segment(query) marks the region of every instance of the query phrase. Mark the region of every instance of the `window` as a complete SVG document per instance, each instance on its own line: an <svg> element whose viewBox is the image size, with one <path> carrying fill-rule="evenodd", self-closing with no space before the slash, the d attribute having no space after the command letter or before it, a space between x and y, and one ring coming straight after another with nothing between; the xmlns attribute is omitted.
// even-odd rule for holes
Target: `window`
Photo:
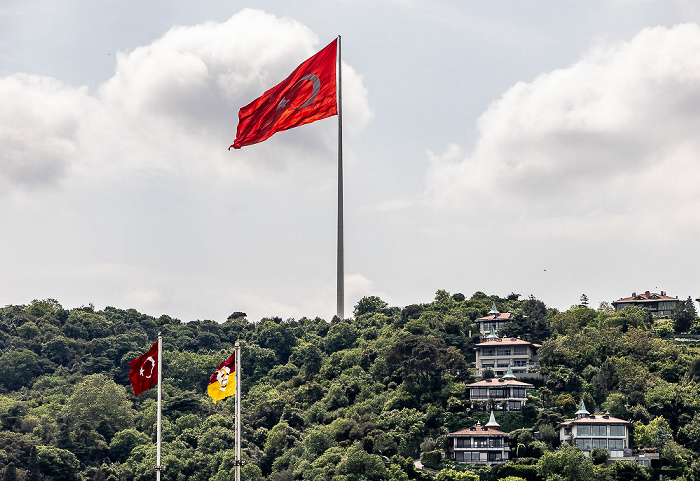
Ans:
<svg viewBox="0 0 700 481"><path fill-rule="evenodd" d="M495 349L491 348L485 348L481 350L481 355L484 356L494 356L495 354Z"/></svg>
<svg viewBox="0 0 700 481"><path fill-rule="evenodd" d="M521 409L521 402L519 401L509 401L508 404L509 411L517 411Z"/></svg>
<svg viewBox="0 0 700 481"><path fill-rule="evenodd" d="M514 347L514 355L527 355L527 347L521 346L517 346L519 347Z"/></svg>
<svg viewBox="0 0 700 481"><path fill-rule="evenodd" d="M576 439L576 446L583 450L590 450L591 448L590 439Z"/></svg>
<svg viewBox="0 0 700 481"><path fill-rule="evenodd" d="M489 452L488 455L488 461L491 462L500 461L503 459L502 454L501 452Z"/></svg>
<svg viewBox="0 0 700 481"><path fill-rule="evenodd" d="M647 466L647 467L651 466L650 459L637 459L636 461L638 465L643 466Z"/></svg>
<svg viewBox="0 0 700 481"><path fill-rule="evenodd" d="M471 439L469 438L456 438L456 448L470 448L471 446Z"/></svg>
<svg viewBox="0 0 700 481"><path fill-rule="evenodd" d="M592 448L597 448L595 447L602 448L607 448L607 446L606 439L602 438L604 439L597 438L599 439L593 439L592 442Z"/></svg>
<svg viewBox="0 0 700 481"><path fill-rule="evenodd" d="M526 396L526 390L523 388L512 388L512 396L516 398L525 398Z"/></svg>
<svg viewBox="0 0 700 481"><path fill-rule="evenodd" d="M487 399L488 397L488 388L472 388L471 391L471 398L474 399Z"/></svg>
<svg viewBox="0 0 700 481"><path fill-rule="evenodd" d="M609 442L609 450L623 450L624 448L624 441L621 439L610 439Z"/></svg>
<svg viewBox="0 0 700 481"><path fill-rule="evenodd" d="M503 367L507 368L510 364L509 360L497 360L497 367L499 367L503 368Z"/></svg>
<svg viewBox="0 0 700 481"><path fill-rule="evenodd" d="M610 436L624 436L625 434L625 426L623 425L610 425Z"/></svg>
<svg viewBox="0 0 700 481"><path fill-rule="evenodd" d="M493 361L489 362L482 362L481 365L482 368L493 368L494 366L494 365Z"/></svg>
<svg viewBox="0 0 700 481"><path fill-rule="evenodd" d="M475 439L474 442L474 447L479 448L483 448L488 447L488 439Z"/></svg>
<svg viewBox="0 0 700 481"><path fill-rule="evenodd" d="M497 351L497 355L500 356L510 356L511 351L508 347L507 349L498 349Z"/></svg>
<svg viewBox="0 0 700 481"><path fill-rule="evenodd" d="M503 447L503 444L502 439L498 438L492 438L489 443L489 447L493 447L498 448Z"/></svg>
<svg viewBox="0 0 700 481"><path fill-rule="evenodd" d="M587 436L591 435L591 425L579 425L577 428L577 435L580 436Z"/></svg>
<svg viewBox="0 0 700 481"><path fill-rule="evenodd" d="M607 434L607 425L593 425L592 428L592 435L595 436L606 436Z"/></svg>
<svg viewBox="0 0 700 481"><path fill-rule="evenodd" d="M564 435L567 436L571 435L572 430L571 429L570 427L565 427L564 431Z"/></svg>
<svg viewBox="0 0 700 481"><path fill-rule="evenodd" d="M463 461L461 462L472 463L476 463L480 462L480 453L476 452L472 453L469 452L465 453L461 453L459 454L463 454Z"/></svg>
<svg viewBox="0 0 700 481"><path fill-rule="evenodd" d="M527 360L514 360L514 366L520 367L524 367L527 366Z"/></svg>
<svg viewBox="0 0 700 481"><path fill-rule="evenodd" d="M507 390L502 388L496 389L492 388L490 392L490 397L495 398L505 398L506 396L506 392Z"/></svg>

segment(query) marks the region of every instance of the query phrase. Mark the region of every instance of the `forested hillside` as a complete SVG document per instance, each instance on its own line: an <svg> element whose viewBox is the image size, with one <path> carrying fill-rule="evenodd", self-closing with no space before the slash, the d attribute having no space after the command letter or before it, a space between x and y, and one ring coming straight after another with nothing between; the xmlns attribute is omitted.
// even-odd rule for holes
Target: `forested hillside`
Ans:
<svg viewBox="0 0 700 481"><path fill-rule="evenodd" d="M0 307L0 473L4 480L109 480L138 481L155 479L156 388L134 397L128 380L129 362L147 351L161 331L163 338L163 480L233 480L234 440L234 398L215 403L205 394L210 374L230 355L237 340L242 343L242 431L245 481L468 480L651 480L651 470L627 463L604 464L603 456L584 457L578 448L558 445L557 423L572 416L583 398L589 411L604 411L634 422L633 448L659 451L664 462L665 479L700 480L700 471L693 465L700 452L700 355L694 344L673 341L674 328L694 331L700 328L691 299L684 301L677 320L656 320L643 308L628 308L616 314L604 304L597 310L578 305L562 313L531 297L523 300L516 293L503 298L478 292L466 299L464 295L438 291L433 302L393 308L375 296L359 300L351 319L249 319L239 311L225 319L184 322L164 315L157 318L129 309L83 307L66 310L55 300L37 300L28 305ZM445 434L488 420L489 412L472 411L466 384L474 381L470 370L478 337L477 318L485 315L495 303L499 311L517 314L502 332L542 344L539 360L547 381L533 382L536 388L522 412L497 414L502 431L511 432L513 462L493 468L474 468L439 460ZM413 460L420 459L435 471L415 469Z"/></svg>

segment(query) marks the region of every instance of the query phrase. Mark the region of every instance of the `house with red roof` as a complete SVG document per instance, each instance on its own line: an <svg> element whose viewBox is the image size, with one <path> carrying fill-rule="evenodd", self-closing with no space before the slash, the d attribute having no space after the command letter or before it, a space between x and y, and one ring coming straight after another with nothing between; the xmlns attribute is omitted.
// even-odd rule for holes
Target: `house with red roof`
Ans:
<svg viewBox="0 0 700 481"><path fill-rule="evenodd" d="M644 293L638 294L634 291L630 297L622 298L612 302L615 311L619 311L625 307L630 306L640 306L649 309L652 315L662 317L671 317L675 310L676 306L679 301L677 296L673 297L669 296L663 290L659 293L653 293L649 291L645 291Z"/></svg>
<svg viewBox="0 0 700 481"><path fill-rule="evenodd" d="M444 456L459 463L465 463L475 465L489 465L506 463L510 458L510 435L500 430L500 426L496 421L492 411L488 424L482 426L479 422L474 426L448 434L449 443Z"/></svg>
<svg viewBox="0 0 700 481"><path fill-rule="evenodd" d="M506 323L512 321L515 316L512 312L501 313L497 310L495 302L493 302L491 311L489 311L487 315L476 319L475 321L479 326L480 335L485 336L492 330L497 333Z"/></svg>
<svg viewBox="0 0 700 481"><path fill-rule="evenodd" d="M520 411L526 402L528 392L534 390L534 385L516 380L509 367L506 375L501 378L484 379L467 385L470 394L471 408L478 411L493 410L510 412L513 411Z"/></svg>
<svg viewBox="0 0 700 481"><path fill-rule="evenodd" d="M609 451L611 458L621 458L625 455L624 451L629 448L630 422L625 420L613 417L608 414L598 415L592 415L587 410L582 399L579 409L575 414L575 419L562 422L558 426L560 441L564 442L568 440L583 450L584 454L588 456L593 448L603 448Z"/></svg>
<svg viewBox="0 0 700 481"><path fill-rule="evenodd" d="M527 377L539 377L538 369L539 365L537 352L541 346L518 338L498 338L493 328L490 334L473 348L476 352L475 373L476 377L483 377L485 371L490 370L498 377L504 376L509 366L516 378Z"/></svg>

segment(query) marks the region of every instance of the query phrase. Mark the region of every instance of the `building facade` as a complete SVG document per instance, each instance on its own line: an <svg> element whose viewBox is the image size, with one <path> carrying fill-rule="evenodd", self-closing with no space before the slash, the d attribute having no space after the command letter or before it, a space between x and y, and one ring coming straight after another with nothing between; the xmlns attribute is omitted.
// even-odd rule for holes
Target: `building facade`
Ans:
<svg viewBox="0 0 700 481"><path fill-rule="evenodd" d="M625 307L630 306L640 306L649 309L652 315L662 317L671 317L675 311L676 305L679 301L677 297L673 297L667 296L665 292L661 290L660 294L647 291L641 294L632 293L632 296L620 299L612 302L615 311L619 311Z"/></svg>
<svg viewBox="0 0 700 481"><path fill-rule="evenodd" d="M496 334L506 323L511 321L515 316L512 312L502 313L498 311L494 301L491 311L486 316L478 318L474 321L479 325L480 336L485 336L493 330Z"/></svg>
<svg viewBox="0 0 700 481"><path fill-rule="evenodd" d="M505 463L510 459L510 435L499 430L500 426L496 421L492 411L489 422L483 426L479 423L472 427L448 434L449 443L445 456L459 463L464 463L476 465L489 465Z"/></svg>
<svg viewBox="0 0 700 481"><path fill-rule="evenodd" d="M486 379L466 385L469 391L472 410L483 411L490 410L511 412L512 411L520 411L527 401L527 393L535 388L532 384L527 383L515 380L515 376L511 374L507 374L502 378Z"/></svg>
<svg viewBox="0 0 700 481"><path fill-rule="evenodd" d="M491 334L474 347L476 353L475 372L476 377L483 377L484 371L489 370L493 372L496 377L503 377L506 373L509 366L516 377L537 377L534 371L538 371L539 367L537 352L541 345L528 342L519 338L498 338L492 329Z"/></svg>
<svg viewBox="0 0 700 481"><path fill-rule="evenodd" d="M558 425L560 442L564 442L569 439L588 456L593 448L604 448L609 451L611 458L621 458L625 456L624 451L629 448L629 430L630 422L625 420L613 417L608 414L598 415L592 415L585 409L585 405L582 400L575 419L563 422Z"/></svg>

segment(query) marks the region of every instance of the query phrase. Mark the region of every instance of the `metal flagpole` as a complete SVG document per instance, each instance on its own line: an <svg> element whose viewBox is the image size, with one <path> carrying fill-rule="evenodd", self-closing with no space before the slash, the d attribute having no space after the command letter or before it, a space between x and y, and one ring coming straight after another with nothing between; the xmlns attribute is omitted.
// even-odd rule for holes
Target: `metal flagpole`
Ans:
<svg viewBox="0 0 700 481"><path fill-rule="evenodd" d="M343 239L344 235L343 228L343 177L342 154L342 86L341 37L339 34L338 39L337 92L338 118L338 213L337 252L337 315L340 319L344 319L344 244Z"/></svg>
<svg viewBox="0 0 700 481"><path fill-rule="evenodd" d="M235 356L235 481L241 481L241 422L241 370L241 352L240 343L237 341L234 346Z"/></svg>
<svg viewBox="0 0 700 481"><path fill-rule="evenodd" d="M158 338L158 382L157 405L157 443L156 464L154 467L157 475L156 480L161 481L161 472L164 468L161 464L161 419L162 391L162 335L159 331Z"/></svg>

